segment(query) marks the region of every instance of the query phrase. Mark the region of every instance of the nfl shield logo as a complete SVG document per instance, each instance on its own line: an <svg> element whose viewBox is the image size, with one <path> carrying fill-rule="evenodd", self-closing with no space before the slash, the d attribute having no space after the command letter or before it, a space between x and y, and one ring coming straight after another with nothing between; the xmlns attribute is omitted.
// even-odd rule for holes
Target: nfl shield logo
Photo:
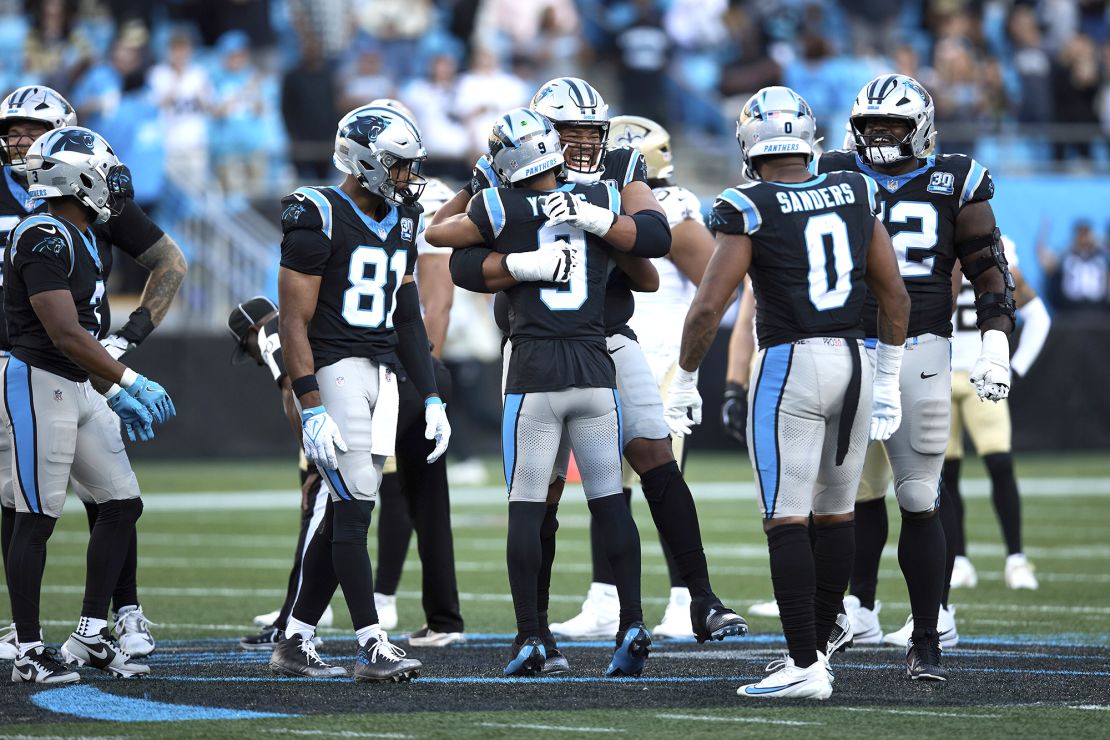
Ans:
<svg viewBox="0 0 1110 740"><path fill-rule="evenodd" d="M412 218L405 217L400 220L401 232L401 239L404 241L412 241L413 237L414 222Z"/></svg>
<svg viewBox="0 0 1110 740"><path fill-rule="evenodd" d="M892 192L898 189L900 184L898 180L891 179L886 184L887 189Z"/></svg>

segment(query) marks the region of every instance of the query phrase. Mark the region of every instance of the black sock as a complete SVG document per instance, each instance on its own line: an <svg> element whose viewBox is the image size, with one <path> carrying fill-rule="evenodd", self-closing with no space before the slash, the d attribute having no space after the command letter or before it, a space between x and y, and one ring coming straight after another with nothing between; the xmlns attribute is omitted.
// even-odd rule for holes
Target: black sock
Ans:
<svg viewBox="0 0 1110 740"><path fill-rule="evenodd" d="M601 525L607 556L613 570L614 579L620 603L619 629L624 630L634 623L643 621L640 587L641 568L639 535L629 507L621 496L612 495L587 500L591 515Z"/></svg>
<svg viewBox="0 0 1110 740"><path fill-rule="evenodd" d="M541 532L548 508L545 502L527 501L509 501L508 529L506 550L509 581L514 605L518 633L516 642L521 643L526 639L540 636L540 625L538 595L539 589L538 582L542 561Z"/></svg>
<svg viewBox="0 0 1110 740"><path fill-rule="evenodd" d="M663 554L667 569L670 586L672 589L677 588L686 588L686 585L682 578L679 568L675 560L672 551L665 540L660 533L659 538L660 546Z"/></svg>
<svg viewBox="0 0 1110 740"><path fill-rule="evenodd" d="M590 536L592 567L592 582L611 585L615 583L614 575L606 554L606 546L603 531L595 518L591 516L590 525ZM630 508L632 491L630 488L622 488L622 495Z"/></svg>
<svg viewBox="0 0 1110 740"><path fill-rule="evenodd" d="M925 630L936 630L939 607L942 594L946 552L943 527L936 511L926 514L908 514L903 510L900 536L898 546L898 560L906 582L914 623L914 631Z"/></svg>
<svg viewBox="0 0 1110 740"><path fill-rule="evenodd" d="M2 555L3 565L7 572L8 552L13 534L16 516L16 509L12 507L0 507L0 555Z"/></svg>
<svg viewBox="0 0 1110 740"><path fill-rule="evenodd" d="M642 485L653 519L661 537L669 546L682 584L689 588L693 598L705 598L713 596L701 537L697 511L692 495L676 462L672 461L648 471L641 476Z"/></svg>
<svg viewBox="0 0 1110 740"><path fill-rule="evenodd" d="M810 666L816 661L815 602L816 579L814 557L806 525L790 524L773 527L766 533L770 558L770 567L775 598L779 607L780 617L789 652L796 665L803 668Z"/></svg>
<svg viewBox="0 0 1110 740"><path fill-rule="evenodd" d="M121 570L127 555L127 548L119 546L121 542L130 542L138 519L141 515L143 507L141 499L137 498L107 502L97 505L99 509L90 536L87 551L87 563L86 582L81 616L99 619L106 619L112 596L120 577Z"/></svg>
<svg viewBox="0 0 1110 740"><path fill-rule="evenodd" d="M818 649L825 650L836 616L843 610L843 597L849 581L854 558L855 542L855 522L851 521L819 526L813 524L811 518L811 530L816 534L816 542L813 548L816 585L814 599L815 633Z"/></svg>
<svg viewBox="0 0 1110 740"><path fill-rule="evenodd" d="M992 501L1000 524L1008 555L1022 552L1021 503L1016 481L1012 456L1009 452L986 455L983 459L991 478L992 490Z"/></svg>
<svg viewBox="0 0 1110 740"><path fill-rule="evenodd" d="M301 566L301 585L290 613L292 617L306 624L317 625L339 585L332 562L333 512L333 504L329 499L321 523L311 535ZM287 624L278 624L278 628L285 629Z"/></svg>
<svg viewBox="0 0 1110 740"><path fill-rule="evenodd" d="M885 497L865 502L857 502L855 510L855 537L856 547L851 579L850 593L858 598L862 607L870 610L874 610L878 576L882 552L888 538L888 519Z"/></svg>
<svg viewBox="0 0 1110 740"><path fill-rule="evenodd" d="M373 597L373 572L367 546L367 535L371 522L374 502L362 500L342 500L333 503L333 524L331 553L333 569L344 594L354 629L358 630L377 623L378 617Z"/></svg>
<svg viewBox="0 0 1110 740"><path fill-rule="evenodd" d="M550 594L550 584L552 568L556 553L556 535L558 528L557 514L558 510L558 504L547 504L540 532L541 556L540 568L537 578L537 610L541 635L546 638L550 635L548 617Z"/></svg>
<svg viewBox="0 0 1110 740"><path fill-rule="evenodd" d="M946 495L943 504L951 508L957 524L950 529L946 528L945 532L947 544L951 547L955 556L966 556L966 544L963 502L960 487L960 473L962 462L961 458L945 460L942 471L942 481Z"/></svg>
<svg viewBox="0 0 1110 740"><path fill-rule="evenodd" d="M959 523L954 506L950 505L950 495L942 477L940 493L939 509L937 515L940 519L946 542L944 568L944 577L941 596L941 606L948 608L949 595L951 587L950 583L956 555L956 550L949 543L958 537Z"/></svg>
<svg viewBox="0 0 1110 740"><path fill-rule="evenodd" d="M45 562L46 542L51 535L57 520L47 515L30 513L16 513L12 538L10 545L7 579L13 619L16 625L18 641L24 644L41 640L40 613L40 601L41 585Z"/></svg>

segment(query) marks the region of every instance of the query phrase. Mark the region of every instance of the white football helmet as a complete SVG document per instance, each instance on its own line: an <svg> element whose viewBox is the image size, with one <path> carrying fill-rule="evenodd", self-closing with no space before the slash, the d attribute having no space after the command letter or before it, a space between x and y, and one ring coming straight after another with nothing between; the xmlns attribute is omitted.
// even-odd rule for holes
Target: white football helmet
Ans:
<svg viewBox="0 0 1110 740"><path fill-rule="evenodd" d="M489 138L489 152L495 172L501 181L512 186L519 182L564 165L564 157L558 133L550 120L528 108L514 108L502 115L494 125Z"/></svg>
<svg viewBox="0 0 1110 740"><path fill-rule="evenodd" d="M17 154L15 150L25 150L32 142L34 137L20 137L24 141L9 142L7 134L11 124L28 121L40 123L46 126L48 130L77 125L77 117L73 108L64 97L51 88L43 86L24 86L13 91L0 104L0 150L4 163L10 165L13 171L20 174L25 173L25 157Z"/></svg>
<svg viewBox="0 0 1110 740"><path fill-rule="evenodd" d="M333 163L342 172L353 176L370 192L394 203L413 206L417 204L426 182L420 172L427 155L415 122L396 108L367 105L354 109L340 120L336 136ZM399 165L405 166L398 178L392 174L392 169Z"/></svg>
<svg viewBox="0 0 1110 740"><path fill-rule="evenodd" d="M121 165L113 150L104 138L89 129L75 126L58 128L43 135L34 141L26 154L26 171L28 179L28 195L32 198L43 199L73 196L96 213L96 223L104 223L114 214L109 179Z"/></svg>
<svg viewBox="0 0 1110 740"><path fill-rule="evenodd" d="M804 99L791 89L783 86L774 86L761 89L745 103L738 118L736 136L741 148L744 165L744 176L751 180L760 179L753 160L762 156L803 155L808 163L813 159L815 143L816 121L811 109Z"/></svg>
<svg viewBox="0 0 1110 740"><path fill-rule="evenodd" d="M934 105L930 94L914 79L904 75L888 74L877 77L862 88L854 101L849 120L856 150L863 161L869 164L883 166L896 164L912 158L923 158L932 153L937 135L934 119ZM909 127L909 132L902 141L896 141L887 134L864 136L866 121L870 118L890 118L904 120Z"/></svg>
<svg viewBox="0 0 1110 740"><path fill-rule="evenodd" d="M648 179L667 181L673 174L674 168L670 146L670 134L665 128L653 120L639 116L623 115L611 119L610 138L619 145L632 147L639 150L645 161Z"/></svg>
<svg viewBox="0 0 1110 740"><path fill-rule="evenodd" d="M382 97L374 99L367 104L368 106L383 107L394 109L411 121L415 123L416 118L409 107L399 100L395 98Z"/></svg>
<svg viewBox="0 0 1110 740"><path fill-rule="evenodd" d="M593 143L566 143L564 149L568 179L575 182L593 182L598 180L603 168L603 159L607 146L610 125L608 106L597 90L584 80L572 77L559 77L551 80L541 86L532 99L529 108L550 120L560 133L564 127L593 127L598 129L598 140Z"/></svg>

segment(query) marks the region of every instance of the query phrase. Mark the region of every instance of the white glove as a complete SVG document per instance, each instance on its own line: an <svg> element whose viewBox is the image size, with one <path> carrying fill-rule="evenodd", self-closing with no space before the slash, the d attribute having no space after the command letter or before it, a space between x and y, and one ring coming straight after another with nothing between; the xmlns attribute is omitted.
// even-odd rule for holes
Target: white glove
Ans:
<svg viewBox="0 0 1110 740"><path fill-rule="evenodd" d="M348 448L341 436L338 427L322 405L302 411L302 439L305 455L309 463L333 470L338 468L336 448L345 453Z"/></svg>
<svg viewBox="0 0 1110 740"><path fill-rule="evenodd" d="M547 282L564 283L568 282L580 258L580 249L563 239L558 239L552 243L543 245L535 251L509 254L505 256L505 264L512 277L520 282Z"/></svg>
<svg viewBox="0 0 1110 740"><path fill-rule="evenodd" d="M427 459L428 464L435 463L447 449L451 434L451 428L446 413L446 405L438 398L430 398L425 403L425 419L426 423L425 438L429 440L435 439L435 447Z"/></svg>
<svg viewBox="0 0 1110 740"><path fill-rule="evenodd" d="M900 345L890 345L879 342L876 349L876 367L873 383L872 407L869 432L870 440L885 440L890 438L900 426L902 412L901 408L900 377L902 358L905 349Z"/></svg>
<svg viewBox="0 0 1110 740"><path fill-rule="evenodd" d="M997 402L1008 397L1011 381L1009 346L1008 338L1004 332L997 330L988 330L983 333L981 352L972 369L969 379L975 386L980 398Z"/></svg>
<svg viewBox="0 0 1110 740"><path fill-rule="evenodd" d="M543 213L548 219L548 225L555 225L565 223L598 236L604 236L611 228L615 222L614 213L609 210L578 199L571 193L560 191L547 195L542 202Z"/></svg>
<svg viewBox="0 0 1110 740"><path fill-rule="evenodd" d="M112 334L99 341L113 359L120 360L124 354L131 350L137 346L117 334Z"/></svg>
<svg viewBox="0 0 1110 740"><path fill-rule="evenodd" d="M667 390L667 397L664 415L671 432L678 437L683 437L691 433L692 427L701 423L702 417L702 400L697 387L698 371L689 372L679 367Z"/></svg>

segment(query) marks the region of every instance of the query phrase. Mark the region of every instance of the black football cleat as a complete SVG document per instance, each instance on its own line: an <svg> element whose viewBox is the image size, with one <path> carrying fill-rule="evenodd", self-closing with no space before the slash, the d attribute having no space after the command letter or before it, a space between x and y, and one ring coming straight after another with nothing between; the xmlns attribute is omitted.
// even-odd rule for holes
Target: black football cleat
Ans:
<svg viewBox="0 0 1110 740"><path fill-rule="evenodd" d="M947 681L947 675L941 664L941 656L942 652L938 633L934 631L927 631L921 637L911 636L906 655L907 674L912 680Z"/></svg>
<svg viewBox="0 0 1110 740"><path fill-rule="evenodd" d="M360 646L356 656L356 663L353 674L355 680L361 682L389 682L400 683L407 682L417 677L423 664L418 660L407 658L405 652L388 641L388 635L382 631L377 637Z"/></svg>
<svg viewBox="0 0 1110 740"><path fill-rule="evenodd" d="M715 597L711 599L694 599L691 603L691 620L697 642L702 643L715 640L719 641L732 636L745 636L748 632L747 621L733 610L726 607Z"/></svg>
<svg viewBox="0 0 1110 740"><path fill-rule="evenodd" d="M312 640L305 639L299 634L295 634L280 641L274 649L269 664L270 669L276 674L293 677L338 677L347 675L346 669L326 663L319 656Z"/></svg>

